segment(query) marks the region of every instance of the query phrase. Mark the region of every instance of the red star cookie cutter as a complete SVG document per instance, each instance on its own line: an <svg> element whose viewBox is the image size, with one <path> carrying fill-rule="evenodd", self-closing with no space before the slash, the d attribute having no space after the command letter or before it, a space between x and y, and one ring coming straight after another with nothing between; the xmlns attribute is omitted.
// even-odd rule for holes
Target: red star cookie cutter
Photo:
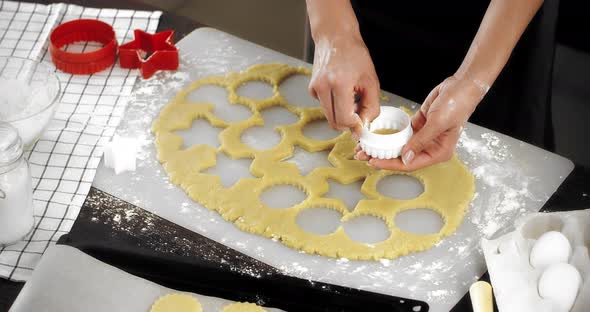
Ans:
<svg viewBox="0 0 590 312"><path fill-rule="evenodd" d="M136 29L134 32L134 40L124 44L119 47L119 59L121 68L128 68L132 69L139 68L142 76L145 79L150 78L157 70L177 70L179 63L178 50L173 43L174 30L168 30L152 34Z"/></svg>

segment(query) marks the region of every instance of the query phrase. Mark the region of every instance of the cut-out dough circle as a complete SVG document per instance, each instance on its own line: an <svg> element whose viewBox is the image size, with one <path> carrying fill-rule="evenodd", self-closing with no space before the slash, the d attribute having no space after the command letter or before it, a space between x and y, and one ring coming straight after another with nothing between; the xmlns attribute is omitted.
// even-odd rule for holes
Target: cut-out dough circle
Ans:
<svg viewBox="0 0 590 312"><path fill-rule="evenodd" d="M159 298L151 307L150 312L202 312L203 310L201 305L199 301L194 297L190 295L186 294L170 294Z"/></svg>
<svg viewBox="0 0 590 312"><path fill-rule="evenodd" d="M239 302L237 303L233 303L225 306L221 311L222 312L265 312L266 310L259 306L253 303Z"/></svg>
<svg viewBox="0 0 590 312"><path fill-rule="evenodd" d="M173 183L182 187L191 198L204 206L221 214L223 218L234 223L242 230L271 238L277 238L288 247L325 256L364 260L368 259L395 258L413 252L429 249L442 238L453 233L461 223L474 193L474 177L456 156L446 162L416 171L409 174L421 181L425 191L413 200L399 200L384 196L377 191L377 184L382 178L399 172L373 170L362 162L350 159L355 145L347 132L329 141L310 140L303 135L303 127L310 122L323 117L320 108L302 108L288 103L277 91L272 97L261 100L244 99L236 95L235 88L247 81L260 80L268 82L276 91L282 80L296 74L310 75L310 69L302 67L293 67L283 64L263 64L253 66L244 71L229 73L225 76L208 77L194 82L185 90L181 91L162 110L153 125L158 157ZM257 178L240 180L232 187L224 188L218 176L205 174L203 170L215 164L216 148L204 145L195 145L183 151L181 138L173 134L174 130L190 123L194 118L206 118L212 125L226 128L219 135L221 143L220 149L234 158L250 157L254 159L250 170ZM328 235L319 235L306 232L297 225L296 218L300 210L312 207L331 207L342 213L342 223L364 214L375 216L385 221L391 235L383 241L373 244L359 243L348 237L342 227ZM281 128L282 140L278 145L268 150L253 150L240 141L241 133L248 128L262 124L261 109L281 105L300 116L300 122ZM224 86L230 91L230 102L246 105L256 113L251 118L243 122L227 123L214 115L210 105L188 105L185 100L186 93L208 84ZM439 233L424 235L413 234L402 231L395 226L394 218L396 213L416 207L426 207L437 212L443 217L445 224ZM305 190L308 196L302 203L288 209L273 209L264 204L259 195L269 187L281 184L293 185ZM280 161L292 155L296 144L311 152L331 148L329 158L334 168L318 168L306 176L301 176L296 165ZM367 198L359 203L354 211L349 212L339 200L322 197L329 191L328 179L335 179L342 183L350 183L356 180L365 179L362 189Z"/></svg>

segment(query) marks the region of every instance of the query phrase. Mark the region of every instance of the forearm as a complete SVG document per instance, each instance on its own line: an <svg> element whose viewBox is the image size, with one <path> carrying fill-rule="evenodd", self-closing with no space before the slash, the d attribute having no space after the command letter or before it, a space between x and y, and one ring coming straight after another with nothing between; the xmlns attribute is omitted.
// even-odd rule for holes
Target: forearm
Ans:
<svg viewBox="0 0 590 312"><path fill-rule="evenodd" d="M312 37L316 43L323 38L329 37L350 36L360 36L359 26L355 15L349 0L306 0L308 14L309 18Z"/></svg>
<svg viewBox="0 0 590 312"><path fill-rule="evenodd" d="M489 88L494 82L508 60L515 46L525 29L541 6L543 1L541 0L492 0L488 8L477 33L463 62L455 75L459 78L466 78L471 80L482 88Z"/></svg>

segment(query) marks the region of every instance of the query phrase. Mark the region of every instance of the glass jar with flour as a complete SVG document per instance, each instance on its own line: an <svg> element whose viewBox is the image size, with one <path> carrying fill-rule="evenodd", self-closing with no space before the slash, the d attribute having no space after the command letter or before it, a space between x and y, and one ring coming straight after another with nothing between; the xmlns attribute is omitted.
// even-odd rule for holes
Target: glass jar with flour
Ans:
<svg viewBox="0 0 590 312"><path fill-rule="evenodd" d="M32 188L32 180L30 170L28 164L23 155L23 145L16 129L11 126L7 123L0 122L0 247L9 245L17 242L25 237L33 227L34 222L33 211Z"/></svg>

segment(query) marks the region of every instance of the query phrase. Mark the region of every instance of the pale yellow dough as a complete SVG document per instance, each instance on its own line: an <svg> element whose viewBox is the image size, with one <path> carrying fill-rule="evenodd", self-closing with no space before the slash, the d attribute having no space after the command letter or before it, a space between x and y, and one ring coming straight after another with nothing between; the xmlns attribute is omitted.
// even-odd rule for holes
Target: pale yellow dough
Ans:
<svg viewBox="0 0 590 312"><path fill-rule="evenodd" d="M399 132L399 130L393 129L379 129L371 132L382 135L389 135L394 134Z"/></svg>
<svg viewBox="0 0 590 312"><path fill-rule="evenodd" d="M240 303L233 303L226 306L220 311L222 312L265 312L266 310L259 306L253 303L242 303L238 302Z"/></svg>
<svg viewBox="0 0 590 312"><path fill-rule="evenodd" d="M192 83L188 88L178 93L163 109L153 125L159 159L173 183L182 187L191 198L209 209L214 210L243 230L279 240L289 247L330 257L343 257L351 259L368 259L395 258L410 253L429 249L443 237L452 234L461 223L474 193L474 178L460 160L455 156L450 161L410 173L424 184L424 192L413 200L401 200L387 197L379 193L376 188L378 181L385 176L405 173L371 169L365 162L352 160L355 144L346 132L331 140L319 141L304 136L302 130L307 123L324 118L319 107L306 108L292 105L278 92L281 81L292 75L299 74L310 75L310 69L279 64L263 64L253 66L243 72L230 73L225 76L205 78ZM332 234L319 235L306 232L297 225L296 217L301 210L322 207L333 209L343 214L341 221L345 222L361 215L371 215L383 219L391 232L386 240L372 244L359 243L348 237L341 224ZM300 120L292 125L276 127L283 137L280 143L268 150L256 150L240 141L241 133L249 127L265 123L259 111L272 106L281 106L298 115ZM215 85L227 88L231 104L248 106L253 112L253 116L244 121L228 123L213 114L214 103L189 103L186 95L205 85ZM415 208L429 208L439 213L446 223L438 234L420 235L402 231L394 224L394 217L398 212ZM206 169L216 165L216 153L225 153L233 158L254 158L250 170L256 178L242 179L228 189L223 186L218 176L202 173ZM225 129L218 135L221 145L218 149L205 145L195 145L183 150L183 140L175 131L191 128L192 121L199 118L205 119L213 126ZM281 184L295 185L308 194L307 199L291 208L283 209L274 209L267 206L258 197L266 188ZM291 156L296 145L312 152L330 149L328 159L334 167L317 168L305 176L301 175L297 167L292 163L281 161ZM360 201L353 211L349 211L341 200L323 197L329 190L328 178L346 184L365 179L361 191L368 198ZM246 82L254 80L266 82L273 86L273 94L270 98L258 100L241 97L236 94L236 88Z"/></svg>
<svg viewBox="0 0 590 312"><path fill-rule="evenodd" d="M157 300L152 306L150 312L202 312L203 310L201 305L197 299L190 295L184 294L170 294L162 297Z"/></svg>

